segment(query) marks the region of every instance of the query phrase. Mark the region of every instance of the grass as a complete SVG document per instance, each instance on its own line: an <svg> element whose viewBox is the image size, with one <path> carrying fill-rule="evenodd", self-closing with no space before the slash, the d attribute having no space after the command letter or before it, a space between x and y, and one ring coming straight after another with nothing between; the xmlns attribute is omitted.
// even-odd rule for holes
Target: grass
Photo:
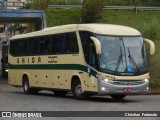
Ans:
<svg viewBox="0 0 160 120"><path fill-rule="evenodd" d="M103 4L105 5L112 6L118 5L119 6L136 6L134 5L143 6L160 6L160 2L157 0L158 1L152 0L144 0L146 1L142 0L104 0ZM81 0L50 0L50 4L59 4L57 5L64 4L62 5L68 4L66 5L71 4L75 4L73 5L77 4L81 4Z"/></svg>
<svg viewBox="0 0 160 120"><path fill-rule="evenodd" d="M50 4L64 5L66 4L69 5L67 4L71 5L75 5L80 4L80 0L50 0Z"/></svg>
<svg viewBox="0 0 160 120"><path fill-rule="evenodd" d="M156 51L154 56L149 56L149 62L148 62L150 74L151 79L150 86L155 88L159 88L158 87L160 88L160 72L159 73L160 67L160 40L159 42L158 40L154 42L156 47Z"/></svg>
<svg viewBox="0 0 160 120"><path fill-rule="evenodd" d="M157 31L156 36L155 38L154 35L150 37L148 34L148 32L153 32L158 30L159 30L160 33L160 22L158 21L160 18L160 11L139 11L136 13L135 11L123 10L106 10L102 13L102 17L95 21L96 23L100 23L117 24L124 25L132 27L137 29L146 37L152 38L152 40L160 40L160 36ZM78 9L48 9L46 12L47 20L49 28L51 26L55 26L59 25L68 24L82 23L80 20L80 10ZM153 31L152 26L156 29ZM149 31L146 31L147 27L149 27L148 30ZM150 27L151 29L151 30L149 29ZM149 14L149 18L148 16Z"/></svg>
<svg viewBox="0 0 160 120"><path fill-rule="evenodd" d="M138 11L136 15L136 12L134 11L120 10L107 10L103 12L102 17L95 21L95 23L96 23L117 24L129 26L137 29L142 33L144 37L148 37L146 33L146 26L148 26L152 28L152 26L154 26L153 29L147 31L151 33L157 31L156 35L160 33L160 21L158 21L160 18L160 11ZM80 20L80 10L78 9L48 9L46 12L46 16L48 25L49 27L54 26L66 24L73 24L82 23ZM148 60L149 66L149 70L151 79L150 86L154 88L159 87L160 87L160 72L159 74L160 66L160 35L158 35L155 39L154 36L151 36L152 40L155 42L156 48L156 52L154 56L149 56L148 58L150 59ZM154 31L155 27L157 27L156 30L155 29Z"/></svg>
<svg viewBox="0 0 160 120"><path fill-rule="evenodd" d="M60 25L69 24L74 24L78 23L76 24L80 23L80 10L78 9L48 9L46 13L47 25L48 27Z"/></svg>

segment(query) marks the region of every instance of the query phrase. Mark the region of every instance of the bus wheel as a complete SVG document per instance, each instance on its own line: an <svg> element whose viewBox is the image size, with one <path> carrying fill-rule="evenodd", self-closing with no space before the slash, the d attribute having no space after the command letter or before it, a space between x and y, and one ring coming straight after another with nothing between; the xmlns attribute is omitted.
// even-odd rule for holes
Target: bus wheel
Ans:
<svg viewBox="0 0 160 120"><path fill-rule="evenodd" d="M120 100L126 97L126 95L124 94L112 94L114 95L110 95L113 99L118 100Z"/></svg>
<svg viewBox="0 0 160 120"><path fill-rule="evenodd" d="M29 85L29 81L27 77L24 77L23 80L23 90L25 94L30 94L31 90Z"/></svg>
<svg viewBox="0 0 160 120"><path fill-rule="evenodd" d="M30 87L28 77L24 77L23 80L23 90L25 94L37 94L38 92L38 90L31 88Z"/></svg>
<svg viewBox="0 0 160 120"><path fill-rule="evenodd" d="M82 92L82 88L81 84L79 80L75 80L77 81L74 81L72 85L72 90L71 88L73 96L77 99L85 99L87 96Z"/></svg>

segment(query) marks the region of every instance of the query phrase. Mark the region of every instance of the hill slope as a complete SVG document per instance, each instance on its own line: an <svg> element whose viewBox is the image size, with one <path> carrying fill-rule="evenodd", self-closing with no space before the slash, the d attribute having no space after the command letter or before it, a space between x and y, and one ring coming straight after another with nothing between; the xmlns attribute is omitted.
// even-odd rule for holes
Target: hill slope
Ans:
<svg viewBox="0 0 160 120"><path fill-rule="evenodd" d="M160 87L160 71L159 73L160 67L160 35L159 37L160 29L160 21L158 21L160 18L160 11L138 11L137 15L135 11L119 10L107 10L109 11L104 11L102 18L100 18L96 21L94 22L98 23L115 24L117 24L124 25L136 28L137 29L141 32L144 33L144 37L150 37L155 42L156 48L156 54L153 56L149 56L149 68L151 79L150 85L153 87ZM48 27L54 26L67 24L71 24L82 23L80 20L80 10L78 9L49 9L46 11L46 15ZM149 30L150 34L146 33L149 31L146 31L147 27L150 23L156 24L155 25L150 31ZM156 36L154 34L159 35L155 37Z"/></svg>

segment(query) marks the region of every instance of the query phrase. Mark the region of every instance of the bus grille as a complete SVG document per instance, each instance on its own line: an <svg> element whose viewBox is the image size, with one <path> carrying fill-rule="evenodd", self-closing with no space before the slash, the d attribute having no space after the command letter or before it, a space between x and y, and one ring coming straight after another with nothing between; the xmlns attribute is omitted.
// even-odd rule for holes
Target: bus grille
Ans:
<svg viewBox="0 0 160 120"><path fill-rule="evenodd" d="M120 81L114 81L110 82L110 84L117 85L140 85L144 83L144 81L142 80L136 81L132 80L134 81L122 81L118 80Z"/></svg>

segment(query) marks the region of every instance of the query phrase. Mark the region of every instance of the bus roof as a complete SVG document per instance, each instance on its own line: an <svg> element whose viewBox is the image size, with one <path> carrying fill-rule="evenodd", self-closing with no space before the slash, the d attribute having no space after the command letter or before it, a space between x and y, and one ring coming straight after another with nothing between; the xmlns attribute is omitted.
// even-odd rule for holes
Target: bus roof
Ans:
<svg viewBox="0 0 160 120"><path fill-rule="evenodd" d="M112 35L123 36L140 36L141 34L140 32L133 28L125 26L120 25L106 24L80 24L79 26L78 24L78 29L81 30L85 30L100 34Z"/></svg>
<svg viewBox="0 0 160 120"><path fill-rule="evenodd" d="M53 27L46 28L40 31L33 32L25 34L13 36L11 39L11 40L14 39L24 38L38 36L48 35L53 34L69 32L75 31L79 30L77 31L88 31L99 34L113 35L120 36L140 36L141 34L140 32L133 28L125 26L120 25L104 24L68 24L70 25L65 25Z"/></svg>

